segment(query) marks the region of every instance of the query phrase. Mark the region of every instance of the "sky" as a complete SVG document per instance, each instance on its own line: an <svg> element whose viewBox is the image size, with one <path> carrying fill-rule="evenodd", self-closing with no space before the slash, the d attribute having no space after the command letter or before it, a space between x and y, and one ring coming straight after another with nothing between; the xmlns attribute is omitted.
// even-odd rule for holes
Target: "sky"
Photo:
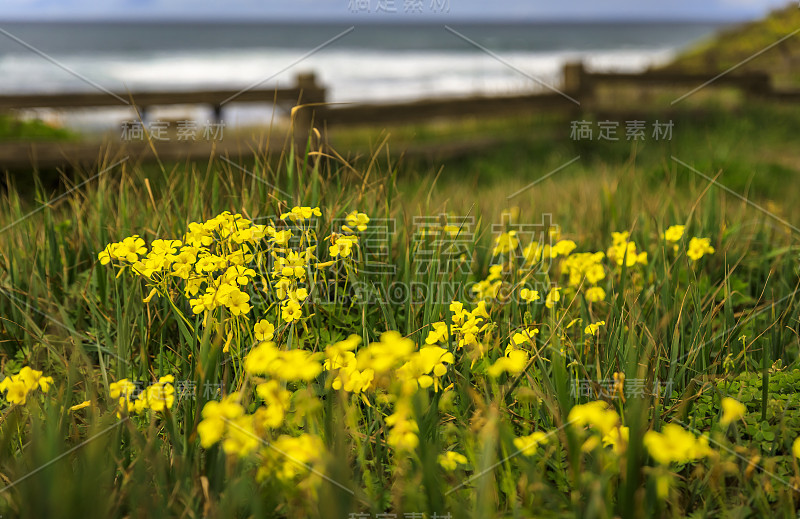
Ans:
<svg viewBox="0 0 800 519"><path fill-rule="evenodd" d="M0 0L0 20L150 19L154 20L209 19L282 21L291 20L346 20L355 22L382 21L446 20L451 19L481 21L492 20L612 20L616 19L687 20L742 20L760 17L772 9L788 5L786 0L586 0L287 0Z"/></svg>

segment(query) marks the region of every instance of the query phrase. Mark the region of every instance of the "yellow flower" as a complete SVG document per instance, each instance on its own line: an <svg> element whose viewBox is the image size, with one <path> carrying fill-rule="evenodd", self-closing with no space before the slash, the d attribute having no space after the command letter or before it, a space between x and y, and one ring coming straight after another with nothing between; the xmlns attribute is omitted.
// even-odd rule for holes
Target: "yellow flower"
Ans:
<svg viewBox="0 0 800 519"><path fill-rule="evenodd" d="M570 240L560 240L554 245L550 248L550 254L552 258L556 258L558 256L568 256L577 246L574 241Z"/></svg>
<svg viewBox="0 0 800 519"><path fill-rule="evenodd" d="M511 348L530 342L534 342L534 336L540 333L540 329L533 327L529 327L528 329L524 329L520 332L516 332L512 337L511 342Z"/></svg>
<svg viewBox="0 0 800 519"><path fill-rule="evenodd" d="M794 440L792 447L792 452L795 458L796 458L800 459L800 437L799 437Z"/></svg>
<svg viewBox="0 0 800 519"><path fill-rule="evenodd" d="M116 248L116 244L109 244L98 254L98 258L100 261L101 265L107 265L111 261L118 258L117 257L115 252Z"/></svg>
<svg viewBox="0 0 800 519"><path fill-rule="evenodd" d="M451 471L455 470L459 465L466 465L468 462L467 458L463 455L457 452L453 451L448 451L444 453L439 455L437 460L440 466L446 470Z"/></svg>
<svg viewBox="0 0 800 519"><path fill-rule="evenodd" d="M201 415L203 419L198 425L197 430L200 437L201 446L206 449L221 440L227 429L228 425L228 421L236 419L244 414L244 408L238 403L239 393L231 393L220 402L214 401L207 402L203 408Z"/></svg>
<svg viewBox="0 0 800 519"><path fill-rule="evenodd" d="M636 244L632 241L628 241L629 234L627 231L622 233L612 232L612 238L613 244L607 251L608 257L615 262L618 266L622 266L624 260L626 267L632 267L638 263L643 264L647 264L647 251L638 254Z"/></svg>
<svg viewBox="0 0 800 519"><path fill-rule="evenodd" d="M225 304L230 311L232 315L236 316L241 314L245 314L249 312L251 308L249 304L250 296L242 291L237 287L231 287L227 292L225 299Z"/></svg>
<svg viewBox="0 0 800 519"><path fill-rule="evenodd" d="M257 375L266 374L269 370L271 365L278 357L280 353L273 342L264 342L251 349L245 360L245 371L250 374Z"/></svg>
<svg viewBox="0 0 800 519"><path fill-rule="evenodd" d="M319 474L325 450L324 444L320 438L311 434L305 433L295 438L283 434L270 444L271 449L264 449L265 465L257 472L257 480L260 481L274 475L283 482L292 482L298 477L304 477L312 470Z"/></svg>
<svg viewBox="0 0 800 519"><path fill-rule="evenodd" d="M237 455L240 457L245 457L256 449L260 443L259 439L253 428L254 415L243 415L226 420L227 431L224 439L222 445L224 452L229 455Z"/></svg>
<svg viewBox="0 0 800 519"><path fill-rule="evenodd" d="M606 294L603 287L595 287L588 288L585 293L585 297L588 302L595 302L602 301L606 298Z"/></svg>
<svg viewBox="0 0 800 519"><path fill-rule="evenodd" d="M446 342L449 336L448 328L445 322L436 322L431 324L431 330L428 334L425 340L426 344L432 345L441 342Z"/></svg>
<svg viewBox="0 0 800 519"><path fill-rule="evenodd" d="M138 260L139 256L144 255L147 251L144 240L137 235L133 235L133 236L126 238L121 242L118 243L113 253L120 259L122 259L130 263L134 263Z"/></svg>
<svg viewBox="0 0 800 519"><path fill-rule="evenodd" d="M629 441L630 431L628 427L620 426L610 430L609 433L603 436L602 440L603 446L611 446L613 450L616 454L622 454L625 450Z"/></svg>
<svg viewBox="0 0 800 519"><path fill-rule="evenodd" d="M259 384L256 388L257 395L265 402L266 406L262 407L257 410L259 423L268 428L278 428L283 422L287 410L289 409L291 397L291 392L283 388L278 380L271 380L265 383Z"/></svg>
<svg viewBox="0 0 800 519"><path fill-rule="evenodd" d="M172 408L174 401L174 396L175 390L173 385L174 379L174 375L168 375L160 378L158 382L153 384L148 387L145 393L145 397L142 404L157 412Z"/></svg>
<svg viewBox="0 0 800 519"><path fill-rule="evenodd" d="M520 292L520 297L525 301L529 303L535 301L539 300L540 296L538 291L526 288L522 288Z"/></svg>
<svg viewBox="0 0 800 519"><path fill-rule="evenodd" d="M542 431L534 431L531 435L515 438L513 441L514 445L520 453L526 456L531 456L536 453L537 446L547 444L549 441L548 435Z"/></svg>
<svg viewBox="0 0 800 519"><path fill-rule="evenodd" d="M672 225L662 234L662 238L668 241L673 243L679 241L683 237L685 226L683 225Z"/></svg>
<svg viewBox="0 0 800 519"><path fill-rule="evenodd" d="M398 364L403 363L410 357L413 352L416 344L411 340L404 337L397 331L388 331L381 334L379 342L373 342L366 348L360 349L357 354L358 370L373 369L376 375L381 375L396 368Z"/></svg>
<svg viewBox="0 0 800 519"><path fill-rule="evenodd" d="M280 276L288 278L294 277L301 281L306 277L307 253L303 252L299 253L295 251L289 251L286 257L279 256L273 252L274 261L273 272L276 276Z"/></svg>
<svg viewBox="0 0 800 519"><path fill-rule="evenodd" d="M329 247L329 252L332 258L341 257L346 257L350 256L354 245L357 245L359 239L355 236L348 236L343 235L336 237L334 244Z"/></svg>
<svg viewBox="0 0 800 519"><path fill-rule="evenodd" d="M465 317L470 314L463 308L463 303L456 301L452 301L449 306L449 309L452 314L452 321L454 325L459 326L463 324Z"/></svg>
<svg viewBox="0 0 800 519"><path fill-rule="evenodd" d="M343 229L351 233L354 226L358 231L365 231L370 220L368 216L364 213L361 213L354 210L346 216L347 224L348 225L343 227Z"/></svg>
<svg viewBox="0 0 800 519"><path fill-rule="evenodd" d="M716 251L710 244L710 238L702 238L692 237L687 250L687 255L691 260L696 261L703 257L706 254L712 254Z"/></svg>
<svg viewBox="0 0 800 519"><path fill-rule="evenodd" d="M282 219L289 219L294 222L302 221L309 219L313 216L321 216L321 212L319 207L312 208L310 207L303 207L297 206L292 208L290 212L281 214L280 217Z"/></svg>
<svg viewBox="0 0 800 519"><path fill-rule="evenodd" d="M254 332L256 340L261 341L271 341L274 336L275 326L267 321L266 319L262 319L254 325Z"/></svg>
<svg viewBox="0 0 800 519"><path fill-rule="evenodd" d="M586 404L573 406L568 416L568 421L577 427L582 427L587 426L599 432L601 436L608 435L613 428L617 427L620 421L619 416L614 409L605 402L601 401L594 401Z"/></svg>
<svg viewBox="0 0 800 519"><path fill-rule="evenodd" d="M314 353L304 350L297 349L286 351L278 350L273 342L265 342L252 349L245 359L245 372L254 375L263 375L268 374L276 378L287 380L300 380L309 381L317 377L322 371L322 366L318 360L320 353Z"/></svg>
<svg viewBox="0 0 800 519"><path fill-rule="evenodd" d="M289 241L293 235L292 231L287 229L288 230L276 231L273 230L273 232L268 240L278 246L284 247L287 246Z"/></svg>
<svg viewBox="0 0 800 519"><path fill-rule="evenodd" d="M543 251L544 248L540 244L536 242L532 242L523 249L523 256L525 259L525 263L527 266L531 266L542 259ZM548 248L549 251L549 245Z"/></svg>
<svg viewBox="0 0 800 519"><path fill-rule="evenodd" d="M84 401L84 402L74 405L69 408L69 410L73 412L87 407L91 405L91 402L88 400Z"/></svg>
<svg viewBox="0 0 800 519"><path fill-rule="evenodd" d="M415 449L419 443L418 433L419 431L416 421L411 418L411 413L408 404L399 403L394 413L386 418L385 422L390 428L386 442L397 450L408 451Z"/></svg>
<svg viewBox="0 0 800 519"><path fill-rule="evenodd" d="M286 351L281 351L276 359L270 366L268 373L274 377L288 381L310 381L316 378L322 371L322 366L319 360L321 353L313 353L305 350L297 349Z"/></svg>
<svg viewBox="0 0 800 519"><path fill-rule="evenodd" d="M446 374L447 370L446 364L451 364L455 361L452 353L445 349L437 346L427 346L422 348L411 357L397 372L398 376L402 380L415 383L424 389L434 385L434 390L438 392L439 386L439 379Z"/></svg>
<svg viewBox="0 0 800 519"><path fill-rule="evenodd" d="M132 409L135 413L140 414L148 408L148 398L147 391L142 391L138 396L131 406L130 401L127 406L129 414ZM120 402L122 405L122 400Z"/></svg>
<svg viewBox="0 0 800 519"><path fill-rule="evenodd" d="M0 384L0 390L7 390L6 399L13 404L23 405L26 403L27 395L29 391L25 384L20 380L11 380L9 376Z"/></svg>
<svg viewBox="0 0 800 519"><path fill-rule="evenodd" d="M603 326L606 324L604 320L593 323L591 323L584 328L584 333L588 335L596 335L602 325Z"/></svg>
<svg viewBox="0 0 800 519"><path fill-rule="evenodd" d="M42 377L42 371L34 370L27 366L24 366L17 375L12 375L12 380L16 380L20 381L24 384L27 391L31 391L36 389L39 387L46 392L53 380L51 377Z"/></svg>
<svg viewBox="0 0 800 519"><path fill-rule="evenodd" d="M53 378L48 376L44 377L40 377L38 381L39 386L40 388L43 392L47 392L48 391L50 386L53 382Z"/></svg>
<svg viewBox="0 0 800 519"><path fill-rule="evenodd" d="M612 244L616 246L626 243L630 234L627 230L622 232L612 232Z"/></svg>
<svg viewBox="0 0 800 519"><path fill-rule="evenodd" d="M117 401L118 407L117 412L117 416L120 417L123 411L129 413L135 410L135 405L132 399L137 389L135 384L126 379L122 379L109 385L109 395L111 399Z"/></svg>
<svg viewBox="0 0 800 519"><path fill-rule="evenodd" d="M547 308L553 308L557 302L559 302L561 298L561 293L560 295L561 288L553 287L549 292L546 298L545 304Z"/></svg>
<svg viewBox="0 0 800 519"><path fill-rule="evenodd" d="M302 312L300 304L298 302L291 299L287 299L283 304L281 308L281 316L284 321L288 323L294 322L298 320L302 317Z"/></svg>
<svg viewBox="0 0 800 519"><path fill-rule="evenodd" d="M234 265L229 267L222 276L224 282L232 285L234 283L241 285L247 285L256 274L255 270L239 265Z"/></svg>
<svg viewBox="0 0 800 519"><path fill-rule="evenodd" d="M661 433L654 431L647 431L643 439L644 444L653 459L664 466L673 462L686 463L708 455L710 451L706 437L697 438L690 432L675 424L666 424Z"/></svg>
<svg viewBox="0 0 800 519"><path fill-rule="evenodd" d="M499 377L502 373L507 372L513 375L518 375L523 372L528 363L529 357L528 353L524 350L512 349L506 351L506 356L500 357L493 365L488 368L487 372L491 377L495 378Z"/></svg>
<svg viewBox="0 0 800 519"><path fill-rule="evenodd" d="M732 398L726 397L721 401L721 405L723 413L720 419L720 424L724 427L726 427L735 421L737 421L744 417L746 413L746 406Z"/></svg>
<svg viewBox="0 0 800 519"><path fill-rule="evenodd" d="M500 254L506 254L517 248L519 241L516 237L517 231L513 230L500 234L495 240L495 246L493 250L493 255L496 256Z"/></svg>
<svg viewBox="0 0 800 519"><path fill-rule="evenodd" d="M122 379L116 382L112 382L109 386L109 395L112 399L116 399L122 396L131 396L136 390L136 386L131 382L127 379Z"/></svg>

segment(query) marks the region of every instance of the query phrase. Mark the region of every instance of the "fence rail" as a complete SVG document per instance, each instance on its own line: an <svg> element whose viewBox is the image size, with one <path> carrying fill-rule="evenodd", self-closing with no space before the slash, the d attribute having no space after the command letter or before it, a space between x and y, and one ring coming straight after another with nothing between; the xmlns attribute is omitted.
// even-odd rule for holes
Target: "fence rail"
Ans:
<svg viewBox="0 0 800 519"><path fill-rule="evenodd" d="M28 94L12 94L0 95L0 110L44 108L65 109L125 107L135 108L141 113L154 106L193 104L209 105L218 113L226 103L262 103L293 106L298 104L325 102L326 89L317 84L315 75L305 73L295 77L295 86L290 88L274 89L257 88L183 91L108 92L91 92Z"/></svg>

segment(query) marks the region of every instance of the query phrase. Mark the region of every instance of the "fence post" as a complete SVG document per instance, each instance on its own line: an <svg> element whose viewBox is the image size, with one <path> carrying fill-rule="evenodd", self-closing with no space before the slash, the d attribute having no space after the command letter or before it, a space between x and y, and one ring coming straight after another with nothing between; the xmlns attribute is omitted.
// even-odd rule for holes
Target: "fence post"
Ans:
<svg viewBox="0 0 800 519"><path fill-rule="evenodd" d="M297 75L295 80L297 89L301 92L298 103L293 109L292 122L293 137L295 144L295 152L298 156L304 153L309 136L313 128L319 124L315 119L315 114L319 106L308 106L325 102L325 89L320 86L316 80L316 76L314 72L305 72Z"/></svg>
<svg viewBox="0 0 800 519"><path fill-rule="evenodd" d="M748 75L748 80L746 84L746 89L745 93L748 97L761 98L767 98L772 92L771 78L769 74L764 72L757 72Z"/></svg>
<svg viewBox="0 0 800 519"><path fill-rule="evenodd" d="M563 72L563 87L566 93L575 98L580 102L582 107L589 105L594 92L593 83L589 75L586 71L584 65L581 61L564 63Z"/></svg>

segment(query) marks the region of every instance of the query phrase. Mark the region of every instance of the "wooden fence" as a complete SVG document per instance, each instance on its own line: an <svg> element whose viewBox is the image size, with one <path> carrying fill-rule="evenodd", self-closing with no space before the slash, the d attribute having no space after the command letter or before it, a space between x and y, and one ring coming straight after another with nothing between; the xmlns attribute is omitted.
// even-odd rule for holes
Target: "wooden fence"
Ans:
<svg viewBox="0 0 800 519"><path fill-rule="evenodd" d="M190 104L211 106L219 120L224 105L230 103L263 103L281 106L293 106L305 103L320 103L325 101L325 89L317 84L315 74L306 73L295 76L295 87L280 89L251 88L232 90L172 91L121 92L99 91L84 93L26 94L0 95L0 111L7 110L40 108L73 109L118 107L135 109L144 119L148 108L156 106L181 105Z"/></svg>
<svg viewBox="0 0 800 519"><path fill-rule="evenodd" d="M580 62L564 66L562 82L557 89L521 95L442 98L393 103L353 104L326 104L326 88L318 84L313 73L299 75L293 88L199 91L188 92L92 93L0 96L0 110L35 108L69 109L99 107L126 106L123 99L143 116L148 108L161 105L204 104L212 107L217 117L221 118L222 106L228 103L265 103L291 108L293 137L298 145L304 143L312 126L321 131L355 125L382 126L425 123L435 119L457 119L467 117L494 117L528 115L550 111L579 113L593 108L599 91L605 88L629 85L644 91L656 87L679 87L689 93L705 88L731 87L740 90L745 96L782 102L800 102L800 91L782 91L774 89L768 75L763 73L683 74L672 72L652 71L636 74L588 72ZM33 163L43 166L72 162L89 162L98 160L98 145L61 143L0 143L0 169L28 167ZM172 142L158 143L168 157L183 155L190 158L208 158L210 154L241 147L240 143L229 142L224 146L185 146ZM149 147L134 147L146 155Z"/></svg>
<svg viewBox="0 0 800 519"><path fill-rule="evenodd" d="M423 122L438 118L455 119L465 117L523 115L551 110L580 112L592 109L597 106L597 93L603 88L627 85L643 91L656 87L682 88L687 93L704 88L732 87L741 91L749 97L779 101L800 101L800 93L775 90L772 86L769 75L765 73L721 74L682 74L671 72L650 71L638 74L628 73L600 73L588 72L581 63L571 63L564 66L562 80L558 87L527 95L505 96L477 96L455 99L432 99L402 103L354 105L315 107L313 118L317 127L324 128L361 124L368 125L391 125Z"/></svg>

